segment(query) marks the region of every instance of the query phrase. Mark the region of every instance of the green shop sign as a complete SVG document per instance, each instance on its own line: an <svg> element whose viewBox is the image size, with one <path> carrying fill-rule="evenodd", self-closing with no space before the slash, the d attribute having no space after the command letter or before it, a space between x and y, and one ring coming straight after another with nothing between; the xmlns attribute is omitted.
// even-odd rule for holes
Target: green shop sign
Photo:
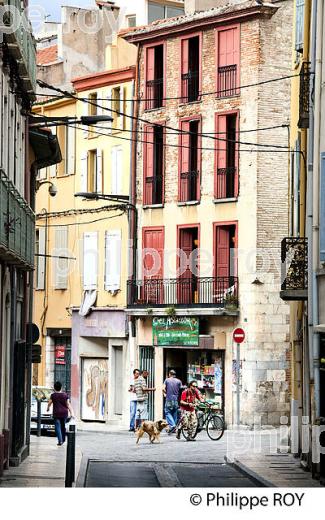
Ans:
<svg viewBox="0 0 325 520"><path fill-rule="evenodd" d="M153 344L159 346L198 346L199 342L199 322L198 318L182 317L163 317L161 318L157 317L153 319Z"/></svg>

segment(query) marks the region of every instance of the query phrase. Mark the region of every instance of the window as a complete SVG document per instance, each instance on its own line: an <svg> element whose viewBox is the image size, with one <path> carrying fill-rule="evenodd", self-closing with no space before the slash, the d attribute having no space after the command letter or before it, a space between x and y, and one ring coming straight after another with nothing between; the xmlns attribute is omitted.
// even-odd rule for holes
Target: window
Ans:
<svg viewBox="0 0 325 520"><path fill-rule="evenodd" d="M295 47L298 52L302 52L303 48L304 23L304 0L296 0L296 16L295 37Z"/></svg>
<svg viewBox="0 0 325 520"><path fill-rule="evenodd" d="M84 233L83 240L83 290L93 290L97 288L98 264L98 232L90 232Z"/></svg>
<svg viewBox="0 0 325 520"><path fill-rule="evenodd" d="M216 114L216 129L217 137L221 140L216 140L216 165L215 188L215 195L216 199L221 199L234 198L238 196L238 144L236 143L238 134L238 123L239 119L237 113L231 113L227 114Z"/></svg>
<svg viewBox="0 0 325 520"><path fill-rule="evenodd" d="M182 8L174 7L156 3L154 2L148 2L148 22L149 24L157 20L161 20L174 17L184 15L184 9Z"/></svg>
<svg viewBox="0 0 325 520"><path fill-rule="evenodd" d="M126 17L127 19L127 26L130 28L136 27L136 15L130 15Z"/></svg>
<svg viewBox="0 0 325 520"><path fill-rule="evenodd" d="M68 279L69 261L63 258L53 258L53 284L55 289L63 290L68 288ZM68 227L55 227L55 248L53 252L53 257L68 257Z"/></svg>
<svg viewBox="0 0 325 520"><path fill-rule="evenodd" d="M200 183L199 160L200 156L198 151L200 141L199 134L201 124L199 119L187 120L181 122L181 131L182 131L180 139L181 142L179 168L179 202L183 202L198 201L200 198Z"/></svg>
<svg viewBox="0 0 325 520"><path fill-rule="evenodd" d="M45 277L46 257L44 256L46 251L46 237L45 226L36 230L35 248L36 258L36 276L35 285L36 290L45 290Z"/></svg>
<svg viewBox="0 0 325 520"><path fill-rule="evenodd" d="M217 97L227 97L234 96L239 94L238 85L239 87L240 47L240 30L239 26L235 26L225 29L217 29L216 34L217 62Z"/></svg>
<svg viewBox="0 0 325 520"><path fill-rule="evenodd" d="M94 116L98 115L98 107L96 106L98 103L98 98L97 93L91 93L88 97L88 115L90 116Z"/></svg>
<svg viewBox="0 0 325 520"><path fill-rule="evenodd" d="M113 292L120 290L121 286L121 260L122 262L121 253L121 230L111 230L105 232L105 290Z"/></svg>
<svg viewBox="0 0 325 520"><path fill-rule="evenodd" d="M102 151L97 149L98 150L91 150L82 154L81 159L81 191L84 192L101 193L103 189L102 166Z"/></svg>
<svg viewBox="0 0 325 520"><path fill-rule="evenodd" d="M200 82L200 36L196 36L190 38L181 40L181 90L182 102L187 103L199 100Z"/></svg>
<svg viewBox="0 0 325 520"><path fill-rule="evenodd" d="M164 143L164 134L162 126L154 125L145 127L144 138L146 142L144 146L144 190L143 201L144 205L153 205L162 204L164 200L163 192L164 153L163 149Z"/></svg>
<svg viewBox="0 0 325 520"><path fill-rule="evenodd" d="M214 298L216 303L231 304L229 303L236 304L238 300L238 288L237 275L238 271L237 266L237 223L219 223L214 225L214 241L215 245L214 260L215 282Z"/></svg>
<svg viewBox="0 0 325 520"><path fill-rule="evenodd" d="M115 195L119 195L122 193L123 183L123 152L122 147L116 146L111 148L111 194Z"/></svg>
<svg viewBox="0 0 325 520"><path fill-rule="evenodd" d="M113 129L124 129L125 115L124 117L125 109L125 100L124 102L125 96L124 87L120 86L111 89L111 105L112 111L111 116L113 117L113 121L111 124Z"/></svg>
<svg viewBox="0 0 325 520"><path fill-rule="evenodd" d="M198 303L199 294L198 273L199 245L199 226L193 227L178 227L178 244L182 254L178 259L178 264L179 276L177 282L177 304L189 304Z"/></svg>
<svg viewBox="0 0 325 520"><path fill-rule="evenodd" d="M146 110L161 108L160 107L164 106L164 46L160 44L146 49L146 83L145 81L146 89Z"/></svg>

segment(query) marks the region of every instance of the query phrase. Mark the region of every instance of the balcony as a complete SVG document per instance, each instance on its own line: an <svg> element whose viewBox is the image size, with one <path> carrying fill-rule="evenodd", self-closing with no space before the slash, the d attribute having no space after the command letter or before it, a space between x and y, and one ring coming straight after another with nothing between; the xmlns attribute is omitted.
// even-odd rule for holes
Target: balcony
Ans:
<svg viewBox="0 0 325 520"><path fill-rule="evenodd" d="M308 294L308 238L289 237L282 240L281 248L281 252L282 272L281 270L282 282L280 296L283 301L296 301L307 300Z"/></svg>
<svg viewBox="0 0 325 520"><path fill-rule="evenodd" d="M33 268L34 264L34 242L35 216L29 206L6 176L2 170L0 171L0 257L11 263L22 265L28 268Z"/></svg>
<svg viewBox="0 0 325 520"><path fill-rule="evenodd" d="M194 102L199 100L199 71L190 71L186 74L182 74L182 103L189 103Z"/></svg>
<svg viewBox="0 0 325 520"><path fill-rule="evenodd" d="M5 39L10 53L17 62L18 66L18 72L24 88L27 92L36 90L36 46L32 31L31 25L25 13L22 9L20 0L4 0L4 4L10 6L11 12L15 13L12 24L14 28L12 32L5 33ZM10 17L5 15L4 20L5 24L10 28Z"/></svg>
<svg viewBox="0 0 325 520"><path fill-rule="evenodd" d="M151 80L146 82L146 109L149 110L161 108L163 105L164 83L163 77L159 79Z"/></svg>
<svg viewBox="0 0 325 520"><path fill-rule="evenodd" d="M238 95L239 91L237 83L237 66L235 63L234 65L230 65L218 67L218 78L217 97L230 97Z"/></svg>
<svg viewBox="0 0 325 520"><path fill-rule="evenodd" d="M213 314L238 314L239 301L238 300L238 277L214 277L208 278L188 277L184 276L179 278L171 279L164 279L154 278L142 280L130 280L127 282L128 290L128 309L135 309L160 308L173 307L183 309L198 309L202 308L206 314L209 308L220 311Z"/></svg>

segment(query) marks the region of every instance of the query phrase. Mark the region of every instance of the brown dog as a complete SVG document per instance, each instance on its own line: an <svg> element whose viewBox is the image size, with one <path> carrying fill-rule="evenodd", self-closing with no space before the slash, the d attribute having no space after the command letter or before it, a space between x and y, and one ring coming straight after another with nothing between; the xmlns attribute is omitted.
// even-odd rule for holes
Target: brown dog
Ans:
<svg viewBox="0 0 325 520"><path fill-rule="evenodd" d="M146 433L148 434L150 443L153 443L156 439L159 443L160 441L160 434L162 430L168 426L168 423L164 420L160 420L155 422L151 421L144 421L141 425L136 431L137 439L136 443L138 444L141 437Z"/></svg>

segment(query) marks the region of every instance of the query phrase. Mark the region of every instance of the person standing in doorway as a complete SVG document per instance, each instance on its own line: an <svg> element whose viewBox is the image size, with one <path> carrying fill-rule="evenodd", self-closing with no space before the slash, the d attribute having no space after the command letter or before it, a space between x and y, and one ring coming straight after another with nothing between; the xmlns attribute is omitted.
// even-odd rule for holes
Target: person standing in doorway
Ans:
<svg viewBox="0 0 325 520"><path fill-rule="evenodd" d="M175 370L169 370L169 377L164 381L163 388L163 394L165 398L165 414L169 427L168 433L172 433L175 432L178 420L179 400L179 396L182 385L182 383L176 376Z"/></svg>
<svg viewBox="0 0 325 520"><path fill-rule="evenodd" d="M58 441L58 447L64 444L66 436L66 422L69 415L73 418L74 414L72 408L69 401L68 395L64 392L62 392L62 386L61 382L57 381L54 385L55 392L51 394L48 404L47 409L48 412L53 404L53 410L52 414L54 419L55 426L55 430Z"/></svg>
<svg viewBox="0 0 325 520"><path fill-rule="evenodd" d="M134 381L139 377L140 373L138 369L134 369L136 370L133 370L133 379L130 384L129 390L130 402L130 426L129 431L135 431L136 409L137 411L137 398L135 390L135 386Z"/></svg>
<svg viewBox="0 0 325 520"><path fill-rule="evenodd" d="M147 371L140 372L139 370L139 375L134 381L134 385L137 398L136 421L136 429L141 426L142 422L148 419L148 392L154 392L156 388L149 388L146 381L145 377L148 378L150 373Z"/></svg>

